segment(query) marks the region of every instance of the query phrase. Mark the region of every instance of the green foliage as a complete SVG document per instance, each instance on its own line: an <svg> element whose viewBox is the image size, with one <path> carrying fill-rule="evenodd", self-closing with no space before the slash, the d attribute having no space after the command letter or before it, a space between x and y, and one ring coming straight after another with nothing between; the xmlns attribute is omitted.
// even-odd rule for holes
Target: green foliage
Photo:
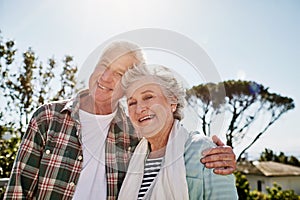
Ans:
<svg viewBox="0 0 300 200"><path fill-rule="evenodd" d="M267 194L265 194L256 190L250 192L248 199L251 200L300 200L300 196L299 196L292 190L282 190L282 189L278 184L274 183L272 188L268 187L267 188Z"/></svg>
<svg viewBox="0 0 300 200"><path fill-rule="evenodd" d="M70 56L66 56L63 61L64 64L63 69L60 75L60 81L62 85L61 89L60 89L54 97L53 100L58 100L62 99L67 96L68 97L72 97L70 96L74 95L74 87L76 86L75 75L77 71L77 68L72 67L71 63L73 60L74 59Z"/></svg>
<svg viewBox="0 0 300 200"><path fill-rule="evenodd" d="M250 191L250 186L248 181L245 175L240 172L235 172L234 175L235 173L236 181L236 185L239 198L239 199L243 199L246 200L248 198Z"/></svg>
<svg viewBox="0 0 300 200"><path fill-rule="evenodd" d="M193 87L187 91L187 101L189 105L194 108L202 124L202 130L205 135L210 135L213 121L219 116L225 116L228 124L226 131L225 129L227 146L228 145L233 147L242 141L245 137L253 139L243 150L238 157L239 161L244 152L252 146L269 127L285 113L295 107L293 99L269 92L269 88L264 87L264 86L253 81L230 80L217 83L212 83L202 84ZM248 130L253 126L255 121L260 123L265 122L261 129L257 133ZM262 115L264 120L259 120Z"/></svg>
<svg viewBox="0 0 300 200"><path fill-rule="evenodd" d="M281 186L276 183L273 183L273 187L272 188L268 187L266 188L267 192L267 200L299 200L300 198L293 190L282 190Z"/></svg>
<svg viewBox="0 0 300 200"><path fill-rule="evenodd" d="M33 70L37 67L34 63L36 58L34 53L30 48L27 52L23 53L23 66L19 68L18 73L9 73L14 71L12 65L7 66L7 70L9 70L7 78L4 85L6 88L6 94L7 100L12 107L8 108L14 112L20 115L19 125L20 131L23 131L23 123L22 119L25 118L25 123L28 122L28 116L30 112L32 112L35 107L33 103L34 87L33 78L34 80L34 75Z"/></svg>
<svg viewBox="0 0 300 200"><path fill-rule="evenodd" d="M254 191L250 191L249 196L248 195L247 200L267 200L267 198L266 194L263 193L256 190L252 190Z"/></svg>
<svg viewBox="0 0 300 200"><path fill-rule="evenodd" d="M9 177L12 166L15 159L21 136L23 135L32 113L36 108L47 101L57 100L69 98L78 91L75 89L77 68L73 63L73 58L70 56L65 56L62 67L59 66L54 58L49 59L47 65L45 65L39 61L34 51L30 48L22 54L22 58L18 59L14 41L10 40L4 41L1 36L0 41L0 93L4 95L0 95L0 101L3 102L0 106L0 178ZM3 194L3 188L0 188L0 199ZM55 74L60 74L59 77Z"/></svg>
<svg viewBox="0 0 300 200"><path fill-rule="evenodd" d="M288 164L300 167L300 161L294 156L289 156L287 161L287 165Z"/></svg>
<svg viewBox="0 0 300 200"><path fill-rule="evenodd" d="M279 155L277 155L271 150L266 148L264 152L262 152L260 156L259 161L272 161L287 164L296 166L300 166L300 161L294 156L287 156L282 152L279 153Z"/></svg>
<svg viewBox="0 0 300 200"><path fill-rule="evenodd" d="M259 160L260 161L273 161L275 160L275 156L276 156L273 152L272 150L265 148L265 151L261 153Z"/></svg>
<svg viewBox="0 0 300 200"><path fill-rule="evenodd" d="M236 181L236 185L239 197L239 199L244 200L300 200L300 196L299 196L292 190L282 190L281 186L276 183L273 183L273 187L268 187L266 188L267 192L266 194L256 190L252 190L251 192L250 188L249 183L246 177L246 176L239 172L235 172Z"/></svg>
<svg viewBox="0 0 300 200"><path fill-rule="evenodd" d="M13 130L10 129L6 127L0 126L0 153L1 151L0 158L0 178L5 178L9 177L11 168L12 168L13 162L15 158L16 153L18 149L19 143L19 139L13 131ZM5 133L14 136L9 139L3 139L4 132Z"/></svg>
<svg viewBox="0 0 300 200"><path fill-rule="evenodd" d="M62 68L58 65L54 58L49 59L48 66L39 61L34 51L30 48L22 54L22 61L18 63L13 61L16 59L16 50L13 41L1 42L0 46L1 52L0 62L1 66L1 91L4 95L4 99L0 99L6 102L7 106L1 106L1 112L6 114L6 118L3 118L3 125L9 124L14 129L18 130L21 135L25 131L25 127L28 123L32 111L45 102L45 101L58 100L71 97L76 92L75 90L76 80L75 75L77 71L77 67L72 63L74 59L70 56L65 56ZM58 75L60 71L60 77L54 74L54 70ZM19 119L15 120L17 116Z"/></svg>

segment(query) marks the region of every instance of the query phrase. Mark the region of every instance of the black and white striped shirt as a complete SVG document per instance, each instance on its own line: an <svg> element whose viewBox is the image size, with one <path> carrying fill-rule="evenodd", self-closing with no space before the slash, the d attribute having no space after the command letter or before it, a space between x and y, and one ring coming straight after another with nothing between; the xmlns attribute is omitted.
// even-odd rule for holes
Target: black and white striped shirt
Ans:
<svg viewBox="0 0 300 200"><path fill-rule="evenodd" d="M159 158L149 159L147 159L145 164L143 180L140 188L138 196L138 200L144 199L143 198L144 196L151 184L157 175L160 169L161 165L161 164L163 157Z"/></svg>

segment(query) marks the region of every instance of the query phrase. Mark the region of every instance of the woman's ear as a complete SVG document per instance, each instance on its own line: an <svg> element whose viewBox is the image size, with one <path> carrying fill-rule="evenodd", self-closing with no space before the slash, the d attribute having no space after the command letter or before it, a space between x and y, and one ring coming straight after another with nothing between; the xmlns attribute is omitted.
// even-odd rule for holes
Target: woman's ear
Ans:
<svg viewBox="0 0 300 200"><path fill-rule="evenodd" d="M177 104L171 104L171 109L173 113L175 112L177 108Z"/></svg>

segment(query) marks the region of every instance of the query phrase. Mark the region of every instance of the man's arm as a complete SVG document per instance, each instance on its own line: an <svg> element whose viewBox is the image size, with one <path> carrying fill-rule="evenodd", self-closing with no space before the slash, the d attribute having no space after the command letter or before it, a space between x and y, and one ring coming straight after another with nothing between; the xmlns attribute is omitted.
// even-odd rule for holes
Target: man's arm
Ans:
<svg viewBox="0 0 300 200"><path fill-rule="evenodd" d="M4 195L4 199L29 199L33 198L33 194L35 191L38 179L39 168L40 162L40 152L42 148L43 139L38 131L38 126L36 122L35 118L32 118L29 124L26 132L23 137L15 160L13 166L8 184Z"/></svg>
<svg viewBox="0 0 300 200"><path fill-rule="evenodd" d="M217 147L205 150L202 153L204 157L200 160L207 168L214 168L214 173L223 175L227 175L232 173L235 171L236 167L236 157L234 153L232 148L228 146L225 146L223 142L216 136L214 135L212 138L214 143L218 146Z"/></svg>

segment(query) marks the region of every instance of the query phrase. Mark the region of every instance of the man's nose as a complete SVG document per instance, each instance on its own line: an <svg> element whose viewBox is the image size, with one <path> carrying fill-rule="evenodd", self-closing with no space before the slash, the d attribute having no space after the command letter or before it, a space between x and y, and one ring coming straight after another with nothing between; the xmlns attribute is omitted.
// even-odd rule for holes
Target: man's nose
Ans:
<svg viewBox="0 0 300 200"><path fill-rule="evenodd" d="M107 67L101 76L101 79L104 81L112 81L113 77L113 73L112 70L111 70L108 68Z"/></svg>

